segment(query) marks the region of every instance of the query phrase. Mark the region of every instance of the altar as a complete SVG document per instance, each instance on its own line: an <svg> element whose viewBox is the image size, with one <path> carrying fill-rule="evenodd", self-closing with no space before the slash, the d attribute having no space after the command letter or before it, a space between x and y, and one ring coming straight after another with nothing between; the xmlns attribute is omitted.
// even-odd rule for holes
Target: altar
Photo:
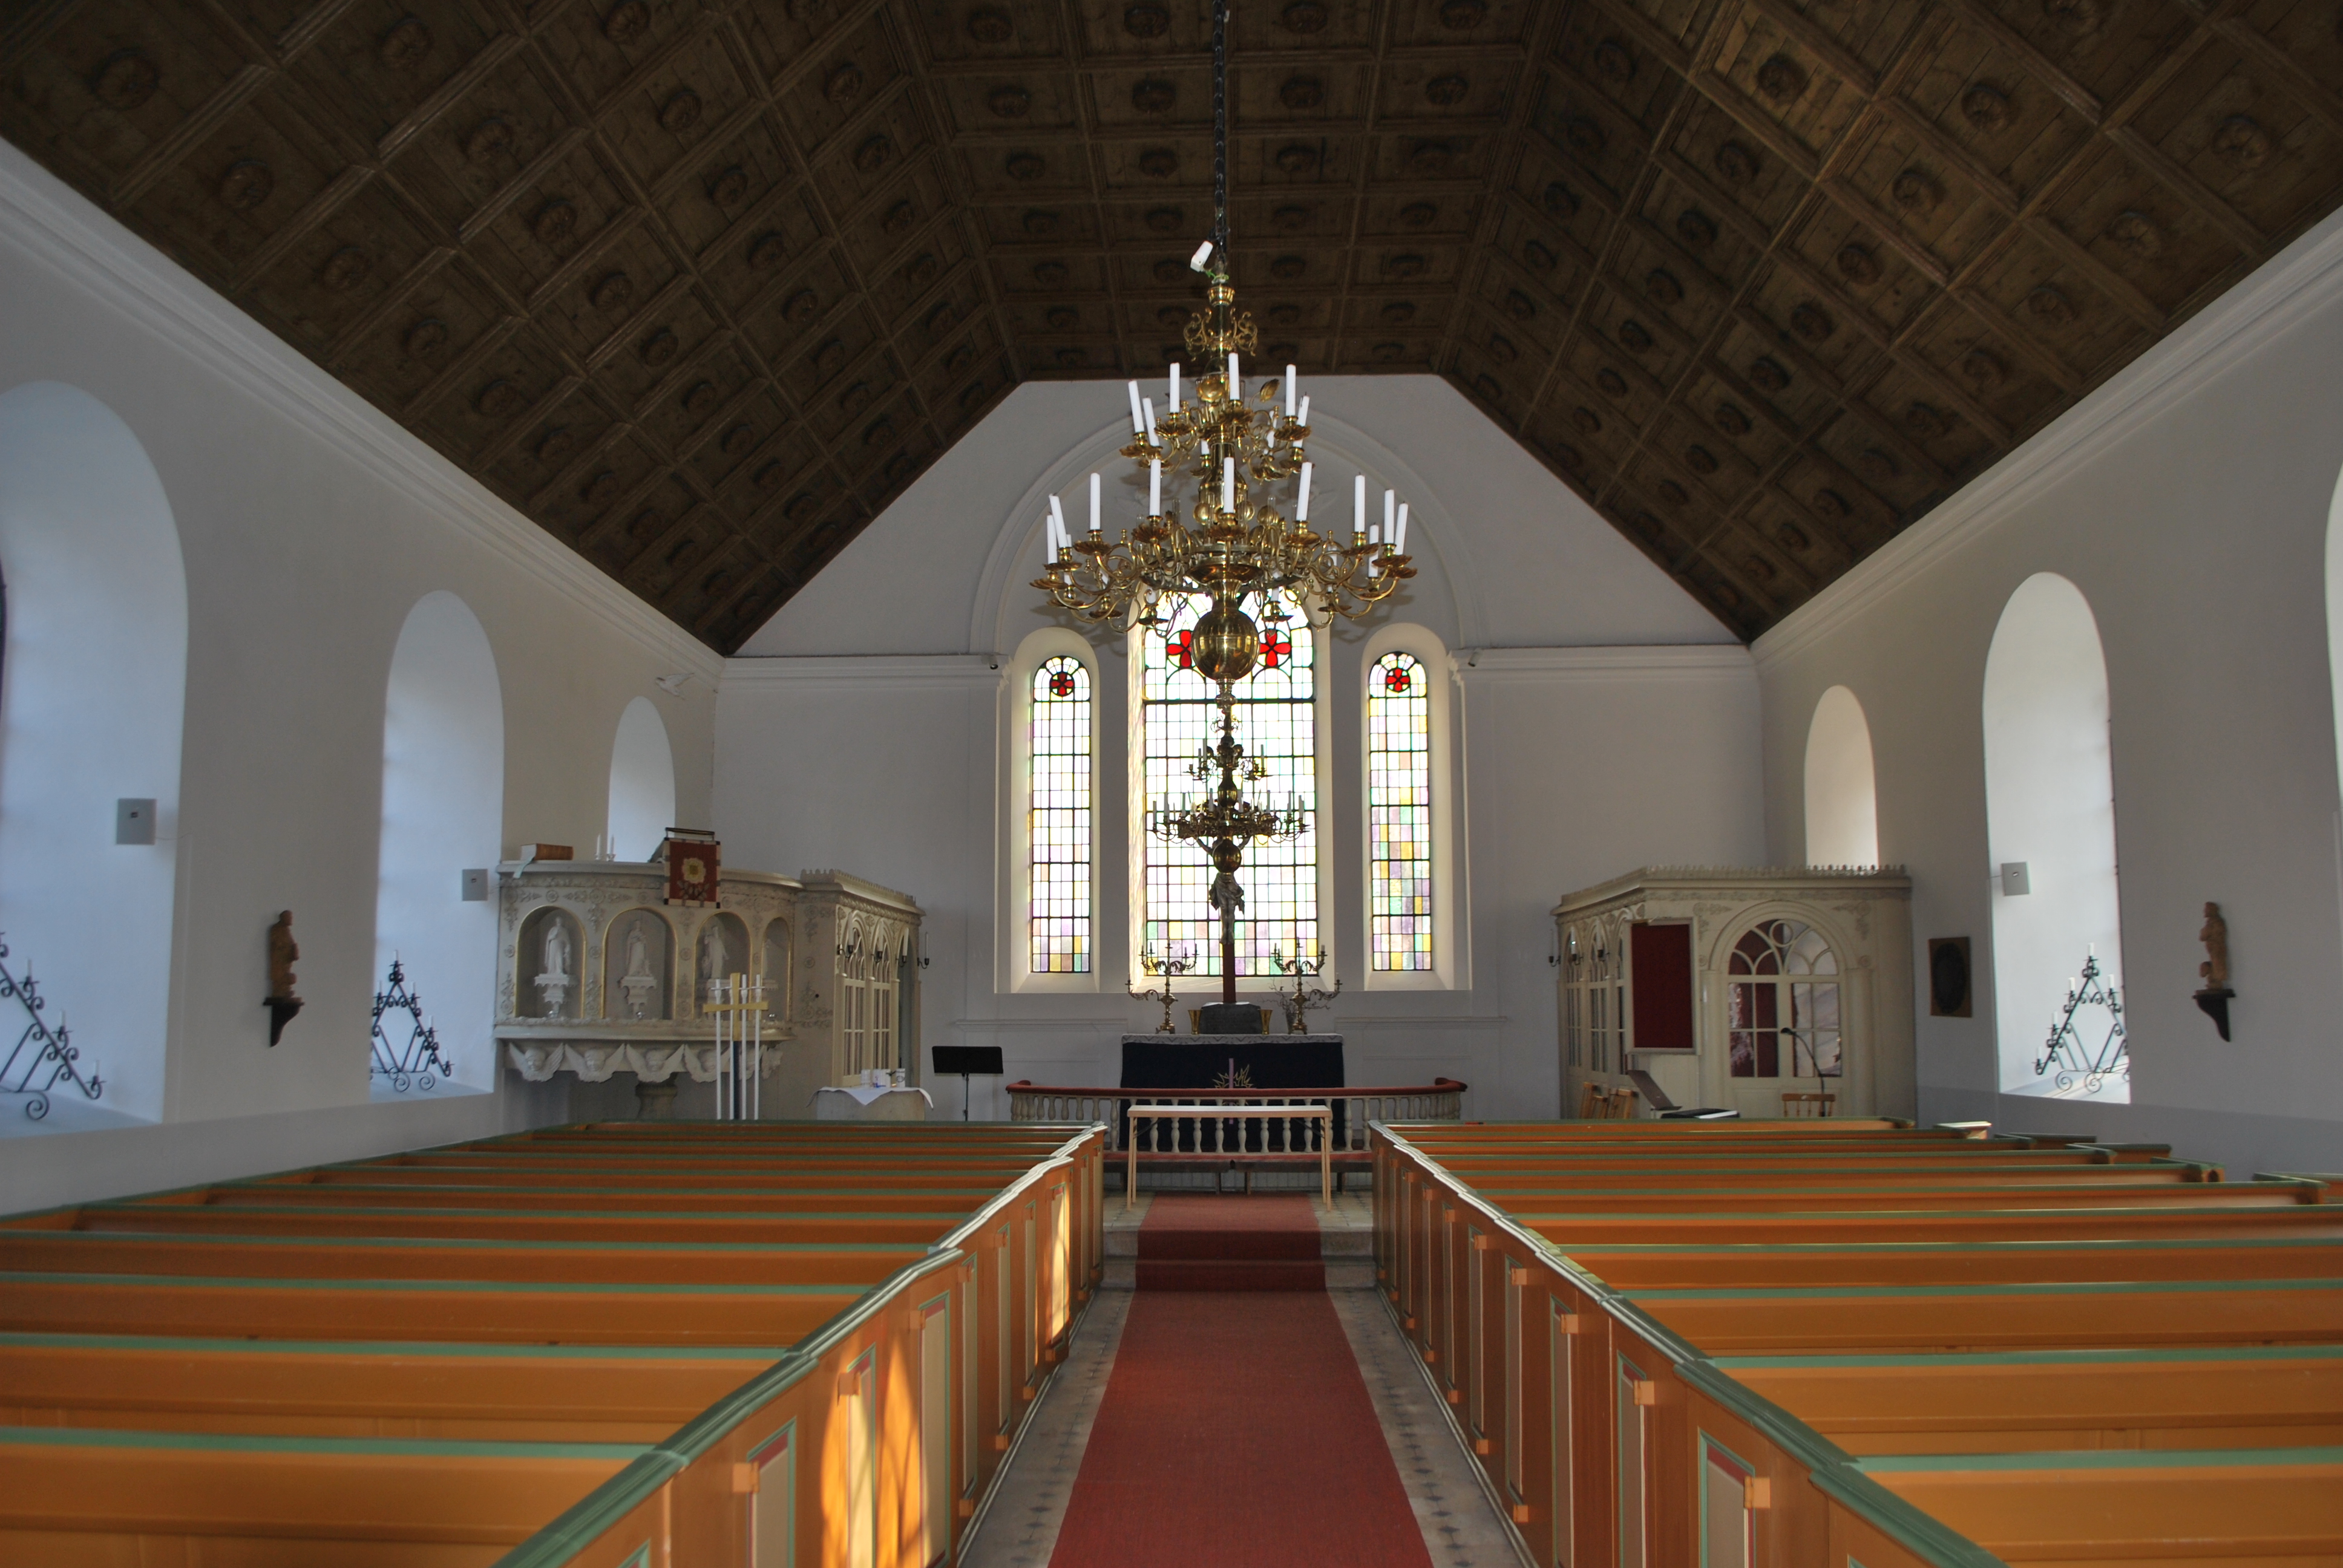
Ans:
<svg viewBox="0 0 2343 1568"><path fill-rule="evenodd" d="M1120 1085L1148 1090L1234 1090L1322 1089L1343 1087L1343 1036L1337 1034L1123 1034Z"/></svg>
<svg viewBox="0 0 2343 1568"><path fill-rule="evenodd" d="M1136 1098L1179 1101L1192 1094L1209 1096L1216 1091L1252 1096L1276 1095L1281 1091L1338 1090L1343 1087L1343 1037L1338 1034L1230 1034L1151 1035L1122 1035L1121 1087L1140 1091ZM1210 1147L1225 1147L1232 1154L1301 1148L1302 1126L1255 1121L1241 1127L1234 1123L1208 1130L1191 1122L1151 1136L1170 1151L1173 1139L1181 1151L1194 1151L1201 1135ZM1345 1105L1334 1102L1331 1134L1338 1146L1346 1147ZM1127 1146L1131 1139L1118 1106L1118 1141Z"/></svg>

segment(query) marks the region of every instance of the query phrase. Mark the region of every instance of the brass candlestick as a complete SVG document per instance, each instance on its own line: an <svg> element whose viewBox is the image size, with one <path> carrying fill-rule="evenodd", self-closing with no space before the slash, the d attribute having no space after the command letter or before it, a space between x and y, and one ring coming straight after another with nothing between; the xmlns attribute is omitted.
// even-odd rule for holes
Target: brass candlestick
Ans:
<svg viewBox="0 0 2343 1568"><path fill-rule="evenodd" d="M1159 958L1151 949L1143 950L1140 959L1145 973L1161 978L1164 982L1159 990L1127 990L1132 999L1159 1001L1163 1009L1163 1018L1159 1032L1169 1035L1174 1032L1172 1010L1176 999L1171 981L1193 970L1196 961L1192 949L1179 945Z"/></svg>
<svg viewBox="0 0 2343 1568"><path fill-rule="evenodd" d="M1298 951L1293 960L1286 960L1279 950L1272 948L1271 957L1272 964L1280 972L1292 976L1293 989L1291 995L1280 997L1286 1013L1289 1034L1307 1033L1306 1016L1310 1010L1324 1006L1341 992L1342 983L1338 976L1331 990L1313 988L1304 990L1304 981L1322 973L1328 957L1322 944L1313 960L1303 959Z"/></svg>

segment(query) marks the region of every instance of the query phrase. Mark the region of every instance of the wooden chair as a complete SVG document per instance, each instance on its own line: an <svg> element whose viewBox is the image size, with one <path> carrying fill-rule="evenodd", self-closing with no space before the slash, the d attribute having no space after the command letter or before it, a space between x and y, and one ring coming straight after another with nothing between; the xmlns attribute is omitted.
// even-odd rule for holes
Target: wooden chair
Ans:
<svg viewBox="0 0 2343 1568"><path fill-rule="evenodd" d="M1835 1114L1835 1093L1826 1091L1785 1091L1782 1093L1783 1115L1785 1119L1828 1119Z"/></svg>
<svg viewBox="0 0 2343 1568"><path fill-rule="evenodd" d="M1609 1115L1609 1097L1601 1085L1591 1081L1584 1085L1578 1116L1582 1120L1597 1120L1607 1119Z"/></svg>
<svg viewBox="0 0 2343 1568"><path fill-rule="evenodd" d="M1638 1096L1637 1090L1624 1086L1614 1089L1609 1095L1609 1119L1624 1121L1635 1119Z"/></svg>

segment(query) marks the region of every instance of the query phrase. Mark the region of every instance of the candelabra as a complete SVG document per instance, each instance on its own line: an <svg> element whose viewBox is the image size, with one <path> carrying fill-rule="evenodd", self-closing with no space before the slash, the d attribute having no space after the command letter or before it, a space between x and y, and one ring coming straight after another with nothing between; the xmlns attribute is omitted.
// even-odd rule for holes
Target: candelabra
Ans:
<svg viewBox="0 0 2343 1568"><path fill-rule="evenodd" d="M1290 1034L1307 1033L1307 1012L1313 1008L1323 1007L1341 993L1342 983L1338 976L1331 990L1314 988L1304 990L1304 980L1322 974L1328 956L1321 946L1313 960L1304 960L1298 950L1293 959L1286 960L1278 949L1272 949L1271 962L1280 972L1292 976L1293 988L1290 996L1282 997Z"/></svg>
<svg viewBox="0 0 2343 1568"><path fill-rule="evenodd" d="M1244 604L1252 598L1271 623L1287 618L1289 602L1312 628L1365 616L1416 574L1406 551L1408 508L1385 489L1381 525L1369 522L1366 477L1356 477L1349 540L1313 532L1309 520L1314 465L1307 455L1310 408L1292 364L1248 397L1242 357L1258 349L1258 329L1250 315L1237 310L1230 276L1227 230L1226 0L1213 6L1214 231L1190 263L1207 281L1205 307L1188 321L1183 343L1206 369L1192 384L1193 405L1182 399L1182 364L1170 366L1162 417L1135 380L1128 384L1132 438L1121 454L1145 467L1150 490L1147 514L1111 543L1101 530L1100 475L1091 474L1089 530L1076 540L1054 495L1047 517L1044 574L1031 585L1082 623L1120 623L1156 636L1196 598L1210 603L1188 633L1182 662L1217 688L1218 740L1204 746L1192 777L1218 781L1207 797L1150 811L1149 829L1161 838L1197 843L1216 869L1208 899L1222 919L1222 1002L1236 1000L1235 919L1244 899L1236 876L1248 845L1292 838L1307 829L1311 808L1296 799L1279 804L1246 799L1243 785L1266 776L1235 738L1234 686L1252 672L1267 639ZM1292 518L1271 503L1271 492L1292 481ZM1193 498L1183 508L1177 500L1190 485Z"/></svg>
<svg viewBox="0 0 2343 1568"><path fill-rule="evenodd" d="M1145 973L1163 979L1161 990L1128 990L1132 999L1159 1001L1163 1009L1163 1020L1159 1032L1168 1035L1173 1032L1172 1010L1176 999L1171 982L1193 969L1196 960L1193 950L1182 945L1169 949L1164 956L1157 957L1151 949L1142 950L1141 961Z"/></svg>

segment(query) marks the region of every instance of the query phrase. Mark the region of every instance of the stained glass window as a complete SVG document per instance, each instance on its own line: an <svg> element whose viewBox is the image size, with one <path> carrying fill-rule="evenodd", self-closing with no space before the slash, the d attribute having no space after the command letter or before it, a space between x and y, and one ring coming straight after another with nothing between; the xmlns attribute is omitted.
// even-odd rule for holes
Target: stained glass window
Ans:
<svg viewBox="0 0 2343 1568"><path fill-rule="evenodd" d="M1236 735L1249 760L1265 764L1267 776L1246 784L1247 799L1280 806L1293 799L1308 815L1309 828L1294 840L1249 846L1238 875L1245 898L1236 923L1238 970L1242 976L1275 976L1271 952L1315 954L1320 949L1313 638L1296 618L1265 615L1258 598L1247 598L1242 608L1262 628L1262 651L1253 671L1234 687ZM1211 605L1198 595L1182 606L1154 633L1141 632L1143 788L1147 813L1203 797L1212 785L1189 776L1201 748L1217 735L1216 688L1192 669L1189 651L1194 622ZM1180 947L1193 950L1199 974L1220 974L1220 917L1207 903L1214 870L1195 843L1148 835L1145 842L1142 943L1157 954Z"/></svg>
<svg viewBox="0 0 2343 1568"><path fill-rule="evenodd" d="M1093 814L1091 672L1079 658L1063 655L1048 658L1035 672L1031 697L1031 753L1029 968L1034 973L1090 973L1091 967L1091 875Z"/></svg>
<svg viewBox="0 0 2343 1568"><path fill-rule="evenodd" d="M1409 653L1383 654L1370 671L1367 709L1368 813L1371 856L1371 944L1373 969L1386 971L1430 970L1433 968L1430 704L1424 665Z"/></svg>
<svg viewBox="0 0 2343 1568"><path fill-rule="evenodd" d="M1744 935L1733 950L1728 964L1730 983L1728 1030L1729 1075L1741 1078L1835 1078L1842 1074L1838 984L1835 957L1819 932L1800 923L1778 920L1765 921Z"/></svg>

